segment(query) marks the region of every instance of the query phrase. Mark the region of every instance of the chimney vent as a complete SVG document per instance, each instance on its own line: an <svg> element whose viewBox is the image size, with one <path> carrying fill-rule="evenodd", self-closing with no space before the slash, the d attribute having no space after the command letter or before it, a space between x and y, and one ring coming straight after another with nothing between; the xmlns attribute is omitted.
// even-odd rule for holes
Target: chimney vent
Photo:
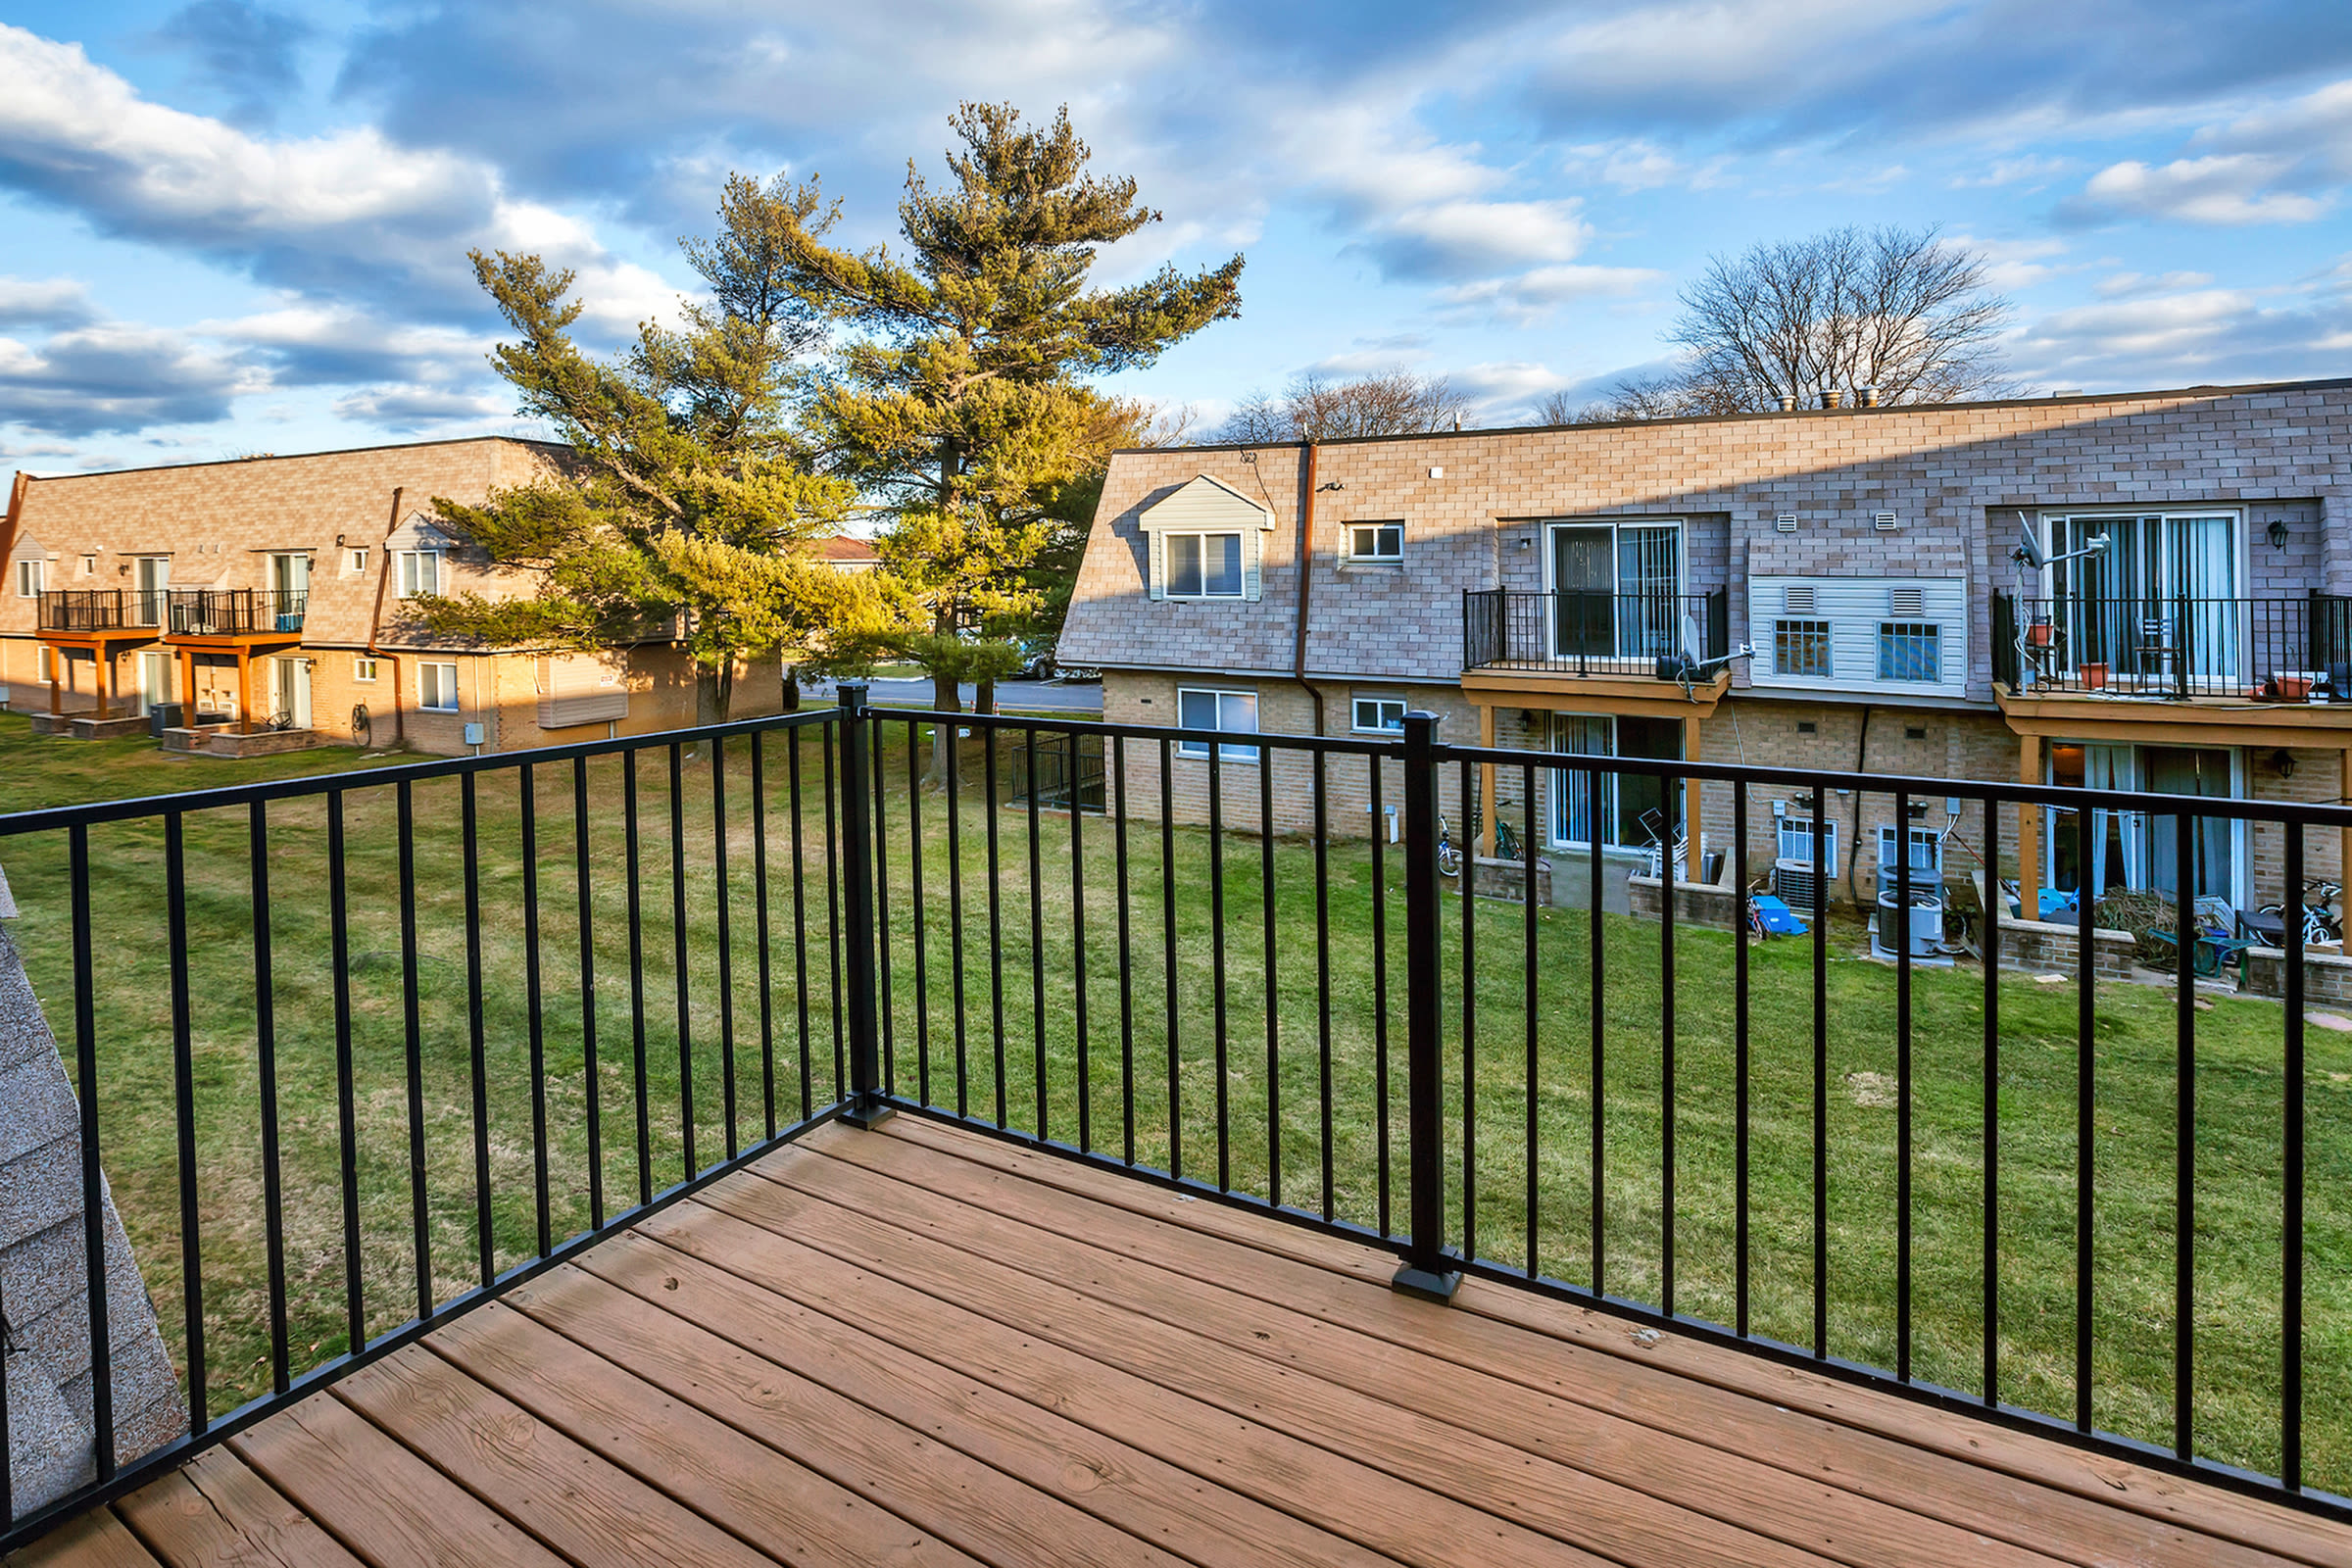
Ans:
<svg viewBox="0 0 2352 1568"><path fill-rule="evenodd" d="M1843 391L1836 388L1823 388L1820 392L1820 406L1826 410L1837 410L1843 406Z"/></svg>
<svg viewBox="0 0 2352 1568"><path fill-rule="evenodd" d="M1860 387L1856 391L1857 406L1865 408L1874 408L1879 406L1880 394L1878 386L1873 385Z"/></svg>
<svg viewBox="0 0 2352 1568"><path fill-rule="evenodd" d="M1797 406L1798 401L1793 395L1783 394L1778 397L1779 408L1783 413L1792 412Z"/></svg>

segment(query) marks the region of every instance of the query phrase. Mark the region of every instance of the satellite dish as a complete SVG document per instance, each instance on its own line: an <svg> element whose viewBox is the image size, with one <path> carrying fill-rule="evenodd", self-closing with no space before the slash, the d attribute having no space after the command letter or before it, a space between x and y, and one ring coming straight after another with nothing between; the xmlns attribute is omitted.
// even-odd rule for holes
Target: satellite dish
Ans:
<svg viewBox="0 0 2352 1568"><path fill-rule="evenodd" d="M1695 666L1703 664L1704 661L1698 628L1693 616L1687 612L1681 616L1681 643L1687 665Z"/></svg>
<svg viewBox="0 0 2352 1568"><path fill-rule="evenodd" d="M2038 571L2044 568L2048 563L2031 525L2026 521L2021 514L2019 543L2012 553L2012 559L2031 570Z"/></svg>

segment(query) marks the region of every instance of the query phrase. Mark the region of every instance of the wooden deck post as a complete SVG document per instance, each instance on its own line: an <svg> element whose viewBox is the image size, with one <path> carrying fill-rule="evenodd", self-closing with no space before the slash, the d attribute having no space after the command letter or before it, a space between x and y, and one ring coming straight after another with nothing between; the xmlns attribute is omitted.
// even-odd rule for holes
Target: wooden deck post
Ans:
<svg viewBox="0 0 2352 1568"><path fill-rule="evenodd" d="M184 645L178 651L178 662L180 678L178 699L181 706L181 721L183 725L193 727L195 722L196 692L194 674L194 653Z"/></svg>
<svg viewBox="0 0 2352 1568"><path fill-rule="evenodd" d="M1494 764L1489 762L1479 764L1481 825L1476 851L1479 856L1492 858L1494 853L1496 811ZM1495 745L1494 708L1490 705L1480 705L1479 710L1480 746L1491 749Z"/></svg>
<svg viewBox="0 0 2352 1568"><path fill-rule="evenodd" d="M1702 850L1702 812L1703 793L1701 782L1693 777L1684 780L1686 822L1685 881L1694 885L1700 881ZM1684 759L1688 761L1699 761L1702 748L1699 716L1694 712L1684 717Z"/></svg>
<svg viewBox="0 0 2352 1568"><path fill-rule="evenodd" d="M2018 855L2020 870L2020 912L2024 919L2039 919L2039 890L2040 886L2039 848L2040 808L2030 803L2020 803L2018 809ZM2031 786L2041 783L2041 738L2030 733L2021 737L2020 782Z"/></svg>
<svg viewBox="0 0 2352 1568"><path fill-rule="evenodd" d="M109 718L114 687L114 675L110 645L102 636L93 646L96 668L97 708L95 719L102 722Z"/></svg>

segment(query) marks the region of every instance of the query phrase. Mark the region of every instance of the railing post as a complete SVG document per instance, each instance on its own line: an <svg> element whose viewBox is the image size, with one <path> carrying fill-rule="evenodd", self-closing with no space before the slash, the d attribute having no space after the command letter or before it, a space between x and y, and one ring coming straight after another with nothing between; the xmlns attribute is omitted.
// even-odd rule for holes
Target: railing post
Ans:
<svg viewBox="0 0 2352 1568"><path fill-rule="evenodd" d="M1435 734L1439 719L1432 712L1416 710L1403 715L1403 788L1405 812L1408 1152L1408 1242L1404 1264L1393 1281L1397 1290L1441 1301L1450 1300L1461 1280L1457 1257L1446 1250L1442 1048L1441 881L1438 868L1439 784Z"/></svg>
<svg viewBox="0 0 2352 1568"><path fill-rule="evenodd" d="M842 776L845 999L851 1092L842 1118L863 1127L874 1127L893 1114L882 1093L879 1067L871 799L872 782L865 683L850 682L839 686Z"/></svg>

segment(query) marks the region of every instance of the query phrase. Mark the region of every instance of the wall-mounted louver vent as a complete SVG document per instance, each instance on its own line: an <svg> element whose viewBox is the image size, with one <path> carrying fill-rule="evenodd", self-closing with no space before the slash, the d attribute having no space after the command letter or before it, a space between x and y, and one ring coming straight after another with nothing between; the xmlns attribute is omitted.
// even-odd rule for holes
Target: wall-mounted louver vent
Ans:
<svg viewBox="0 0 2352 1568"><path fill-rule="evenodd" d="M1889 613L1898 618L1917 619L1925 615L1924 591L1921 587L1896 587L1889 590Z"/></svg>
<svg viewBox="0 0 2352 1568"><path fill-rule="evenodd" d="M1777 515L1775 521L1777 532L1791 533L1797 531L1797 514L1785 513Z"/></svg>
<svg viewBox="0 0 2352 1568"><path fill-rule="evenodd" d="M1786 612L1790 615L1813 615L1816 611L1816 588L1809 585L1788 585L1784 588Z"/></svg>
<svg viewBox="0 0 2352 1568"><path fill-rule="evenodd" d="M1877 531L1886 532L1896 531L1898 527L1897 514L1891 512L1879 512L1874 514L1874 527Z"/></svg>

